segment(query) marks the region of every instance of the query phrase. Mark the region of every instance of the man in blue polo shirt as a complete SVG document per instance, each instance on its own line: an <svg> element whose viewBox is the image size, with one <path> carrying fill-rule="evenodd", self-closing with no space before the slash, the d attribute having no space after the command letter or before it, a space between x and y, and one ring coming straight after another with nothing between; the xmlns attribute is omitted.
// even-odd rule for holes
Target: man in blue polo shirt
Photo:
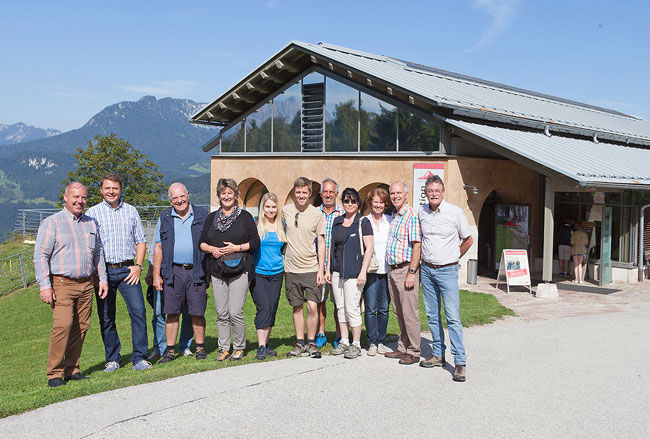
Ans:
<svg viewBox="0 0 650 439"><path fill-rule="evenodd" d="M205 311L207 302L205 269L204 265L205 255L199 248L199 240L207 214L206 209L189 204L189 193L182 183L174 183L169 187L168 194L173 208L161 213L156 229L153 262L153 287L163 292L164 300L163 312L167 315L165 325L167 348L158 365L173 361L175 357L174 348L178 332L179 318L183 304L187 304L188 312L191 317L196 345L196 360L203 360L207 358L204 348L205 324Z"/></svg>

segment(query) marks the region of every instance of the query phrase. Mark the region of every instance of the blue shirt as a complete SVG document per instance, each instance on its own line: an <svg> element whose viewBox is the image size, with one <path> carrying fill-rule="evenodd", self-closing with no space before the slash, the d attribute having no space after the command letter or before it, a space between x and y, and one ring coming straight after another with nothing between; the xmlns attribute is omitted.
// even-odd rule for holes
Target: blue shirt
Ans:
<svg viewBox="0 0 650 439"><path fill-rule="evenodd" d="M173 263L180 264L193 264L193 241L191 227L194 215L190 204L190 209L185 219L182 219L173 208L171 214L174 218L174 248ZM154 238L154 243L160 243L160 219L159 217L156 227Z"/></svg>
<svg viewBox="0 0 650 439"><path fill-rule="evenodd" d="M284 243L278 240L276 232L272 232L266 231L264 238L260 241L260 245L259 249L255 251L254 256L256 268L254 272L265 275L271 275L281 273L283 270L284 265L281 250Z"/></svg>
<svg viewBox="0 0 650 439"><path fill-rule="evenodd" d="M112 264L119 263L129 260L133 260L136 254L136 245L147 242L140 217L136 209L127 203L121 201L117 208L113 209L104 199L102 202L90 208L85 214L94 219L97 225L99 237L104 251L105 259L106 263Z"/></svg>

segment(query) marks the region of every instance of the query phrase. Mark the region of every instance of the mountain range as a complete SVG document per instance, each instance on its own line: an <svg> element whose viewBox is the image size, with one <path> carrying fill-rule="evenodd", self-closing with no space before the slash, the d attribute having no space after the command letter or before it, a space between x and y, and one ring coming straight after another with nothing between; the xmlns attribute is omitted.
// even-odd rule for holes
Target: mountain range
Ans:
<svg viewBox="0 0 650 439"><path fill-rule="evenodd" d="M58 200L61 182L76 163L73 155L78 147L85 148L96 135L108 135L112 133L128 141L132 146L145 154L147 158L157 164L166 184L175 181L183 181L192 194L192 202L204 204L209 202L210 156L199 149L205 142L217 134L217 130L211 127L189 124L188 119L205 105L191 100L168 98L157 99L152 96L146 96L137 101L124 101L107 107L95 115L81 128L53 135L47 133L59 133L55 130L44 130L22 124L0 125L2 138L8 129L14 127L9 133L17 132L16 128L22 128L25 135L22 142L0 144L0 239L12 228L16 210L20 207L51 207ZM27 137L28 132L33 137L40 133L41 138Z"/></svg>
<svg viewBox="0 0 650 439"><path fill-rule="evenodd" d="M0 145L7 145L30 141L49 137L61 134L58 130L49 128L45 129L32 126L20 122L12 125L0 124Z"/></svg>

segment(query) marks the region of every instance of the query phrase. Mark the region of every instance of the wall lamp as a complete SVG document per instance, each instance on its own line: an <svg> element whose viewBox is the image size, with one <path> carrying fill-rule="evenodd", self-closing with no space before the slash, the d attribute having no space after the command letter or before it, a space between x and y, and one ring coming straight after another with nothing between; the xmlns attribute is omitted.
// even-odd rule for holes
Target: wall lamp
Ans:
<svg viewBox="0 0 650 439"><path fill-rule="evenodd" d="M467 190L471 190L472 194L477 195L479 194L479 187L477 186L469 185L465 184L464 183L463 188Z"/></svg>

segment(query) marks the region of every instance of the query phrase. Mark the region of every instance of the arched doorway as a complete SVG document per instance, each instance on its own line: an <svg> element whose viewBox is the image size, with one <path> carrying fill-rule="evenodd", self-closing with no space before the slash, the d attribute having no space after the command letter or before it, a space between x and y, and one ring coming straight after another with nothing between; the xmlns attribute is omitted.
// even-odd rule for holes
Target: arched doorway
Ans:
<svg viewBox="0 0 650 439"><path fill-rule="evenodd" d="M502 200L494 189L485 200L481 210L478 226L478 255L479 273L483 275L493 275L495 271L495 229L496 231L495 220L496 214L494 206Z"/></svg>
<svg viewBox="0 0 650 439"><path fill-rule="evenodd" d="M268 192L267 187L259 180L254 178L250 178L243 181L238 185L239 193L238 201L240 206L250 212L256 220L260 211L260 202L263 195Z"/></svg>
<svg viewBox="0 0 650 439"><path fill-rule="evenodd" d="M312 194L310 198L310 204L316 206L320 206L322 203L322 199L320 195L320 183L312 180ZM284 206L294 202L293 193L293 186L289 191L285 199Z"/></svg>

